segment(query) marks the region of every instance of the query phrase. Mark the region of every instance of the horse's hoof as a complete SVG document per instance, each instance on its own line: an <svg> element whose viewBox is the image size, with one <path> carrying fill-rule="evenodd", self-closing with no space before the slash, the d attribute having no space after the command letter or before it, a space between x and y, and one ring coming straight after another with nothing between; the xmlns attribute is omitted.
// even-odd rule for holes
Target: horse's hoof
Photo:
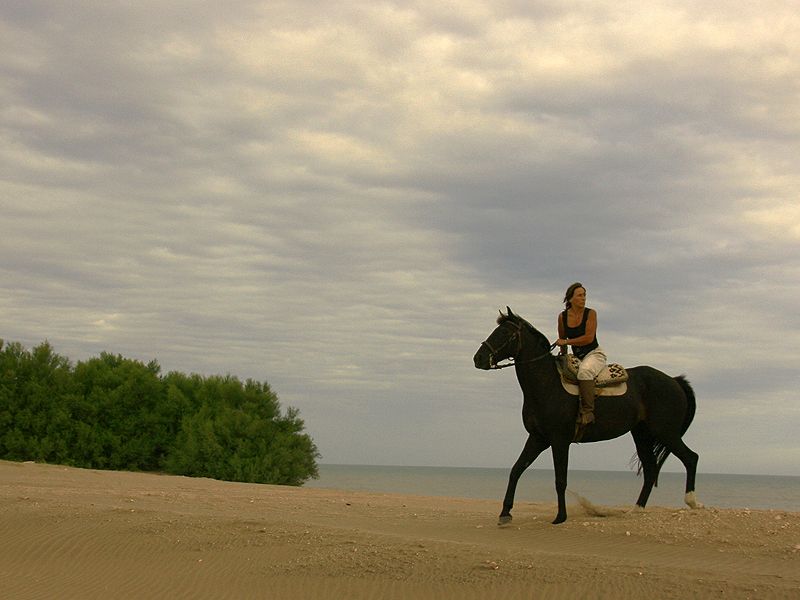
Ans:
<svg viewBox="0 0 800 600"><path fill-rule="evenodd" d="M498 520L498 526L502 526L510 524L512 520L512 515L508 514L510 515L501 515Z"/></svg>
<svg viewBox="0 0 800 600"><path fill-rule="evenodd" d="M685 504L689 506L690 508L695 509L700 509L704 508L704 505L696 500L695 492L693 491L685 494Z"/></svg>
<svg viewBox="0 0 800 600"><path fill-rule="evenodd" d="M555 519L552 522L553 526L554 525L560 524L566 521L567 519L566 515L557 515Z"/></svg>

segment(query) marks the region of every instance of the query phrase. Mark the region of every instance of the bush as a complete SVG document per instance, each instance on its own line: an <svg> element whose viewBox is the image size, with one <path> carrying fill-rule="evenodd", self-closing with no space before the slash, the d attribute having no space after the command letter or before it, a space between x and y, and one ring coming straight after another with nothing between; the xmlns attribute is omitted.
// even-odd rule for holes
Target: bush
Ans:
<svg viewBox="0 0 800 600"><path fill-rule="evenodd" d="M33 460L100 469L157 471L237 481L298 485L318 475L316 460L319 455L296 410L291 408L282 414L278 399L268 384L226 376L204 377L173 372L161 377L158 362L145 363L106 353L73 366L44 343L29 352L16 342L0 350L0 457L12 460Z"/></svg>

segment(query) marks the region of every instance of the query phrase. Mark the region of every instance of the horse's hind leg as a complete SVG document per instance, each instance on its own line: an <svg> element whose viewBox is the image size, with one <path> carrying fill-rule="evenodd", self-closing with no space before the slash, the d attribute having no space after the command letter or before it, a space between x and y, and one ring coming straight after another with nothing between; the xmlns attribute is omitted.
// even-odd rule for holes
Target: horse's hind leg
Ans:
<svg viewBox="0 0 800 600"><path fill-rule="evenodd" d="M636 502L637 506L644 508L646 505L653 488L657 480L658 470L654 449L654 440L644 424L640 423L637 427L632 430L632 434L643 473L643 485L639 497Z"/></svg>
<svg viewBox="0 0 800 600"><path fill-rule="evenodd" d="M696 500L695 493L695 486L696 470L699 456L684 443L682 439L678 439L664 444L683 464L686 469L685 503L691 508L701 508L704 506Z"/></svg>
<svg viewBox="0 0 800 600"><path fill-rule="evenodd" d="M519 457L513 466L510 473L508 487L504 498L503 505L498 524L503 525L512 521L511 510L513 506L515 493L518 481L522 474L550 444L539 439L531 433Z"/></svg>

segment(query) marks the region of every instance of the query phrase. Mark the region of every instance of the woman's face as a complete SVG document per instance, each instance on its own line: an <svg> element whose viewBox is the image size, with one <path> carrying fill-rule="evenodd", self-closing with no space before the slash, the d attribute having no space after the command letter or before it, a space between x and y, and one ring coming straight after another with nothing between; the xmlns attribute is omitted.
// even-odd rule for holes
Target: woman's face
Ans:
<svg viewBox="0 0 800 600"><path fill-rule="evenodd" d="M582 287L578 287L574 291L570 301L575 308L582 309L585 307L586 301L586 290Z"/></svg>

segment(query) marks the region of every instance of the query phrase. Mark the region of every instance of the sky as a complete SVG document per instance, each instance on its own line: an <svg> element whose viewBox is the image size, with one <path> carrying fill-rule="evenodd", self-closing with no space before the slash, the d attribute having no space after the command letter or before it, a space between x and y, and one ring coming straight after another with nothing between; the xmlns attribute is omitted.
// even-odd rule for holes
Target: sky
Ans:
<svg viewBox="0 0 800 600"><path fill-rule="evenodd" d="M430 2L204 1L3 0L0 14L0 337L31 347L48 339L57 353L79 362L106 351L188 373L227 374L269 382L284 407L297 407L326 464L511 467L525 442L520 390L512 370L485 373L474 368L471 358L507 305L553 340L565 288L580 280L598 317L598 338L612 362L650 365L672 375L685 374L697 393L698 413L684 440L700 455L699 472L800 475L800 379L795 352L800 342L800 22L795 2L474 0ZM624 471L635 448L629 435L615 441L571 447L570 468ZM548 452L533 466L552 468ZM673 456L664 470L683 470Z"/></svg>

